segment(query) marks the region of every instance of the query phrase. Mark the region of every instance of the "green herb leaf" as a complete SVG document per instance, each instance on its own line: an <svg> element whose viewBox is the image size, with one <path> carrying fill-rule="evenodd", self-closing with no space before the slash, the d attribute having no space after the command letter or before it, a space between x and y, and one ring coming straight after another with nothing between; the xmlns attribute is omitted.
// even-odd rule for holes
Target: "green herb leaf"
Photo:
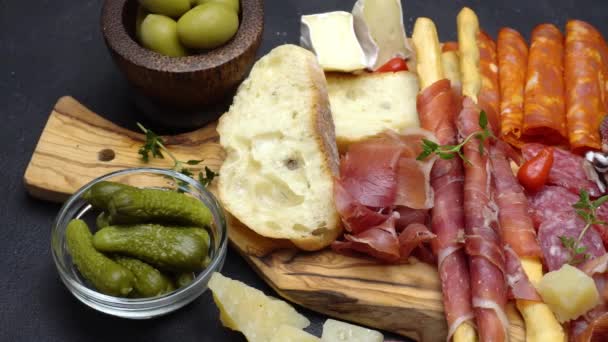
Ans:
<svg viewBox="0 0 608 342"><path fill-rule="evenodd" d="M486 128L488 124L488 120L486 112L482 110L480 113L479 118L479 126L483 129L485 129Z"/></svg>
<svg viewBox="0 0 608 342"><path fill-rule="evenodd" d="M151 154L153 158L164 158L159 146L159 142L161 144L163 143L162 139L151 130L145 130L145 139L144 145L140 148L138 152L141 156L141 157L144 162L148 162Z"/></svg>
<svg viewBox="0 0 608 342"><path fill-rule="evenodd" d="M202 173L203 172L199 173L199 181L203 186L207 186L212 182L215 177L219 176L219 174L214 172L206 166L204 168L205 173L204 177Z"/></svg>
<svg viewBox="0 0 608 342"><path fill-rule="evenodd" d="M608 195L605 195L593 201L592 204L595 208L598 208L608 201Z"/></svg>

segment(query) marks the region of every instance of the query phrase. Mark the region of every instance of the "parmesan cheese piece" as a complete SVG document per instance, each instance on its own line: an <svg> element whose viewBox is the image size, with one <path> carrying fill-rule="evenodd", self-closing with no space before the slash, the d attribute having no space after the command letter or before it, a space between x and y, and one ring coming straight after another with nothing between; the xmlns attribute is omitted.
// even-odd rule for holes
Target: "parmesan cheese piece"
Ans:
<svg viewBox="0 0 608 342"><path fill-rule="evenodd" d="M213 294L213 298L220 311L220 318L224 326L243 333L249 342L268 342L280 331L280 327L285 325L300 329L307 327L310 323L308 319L300 314L286 302L267 296L262 292L243 283L226 277L217 272L212 275L208 285Z"/></svg>
<svg viewBox="0 0 608 342"><path fill-rule="evenodd" d="M331 319L329 319L324 323L321 341L324 342L381 342L384 340L384 336L380 332L355 325Z"/></svg>
<svg viewBox="0 0 608 342"><path fill-rule="evenodd" d="M355 4L352 11L355 21L355 31L359 40L364 47L371 40L378 52L377 58L372 68L375 69L384 64L392 58L398 56L403 58L407 58L411 55L412 51L407 41L404 27L401 0L358 0Z"/></svg>
<svg viewBox="0 0 608 342"><path fill-rule="evenodd" d="M559 270L550 272L544 275L544 276L538 285L537 289L543 300L555 314L561 323L577 318L600 303L600 298L594 280L582 271L568 264L564 264Z"/></svg>
<svg viewBox="0 0 608 342"><path fill-rule="evenodd" d="M277 332L269 342L319 342L320 340L319 338L300 329L290 326L286 325L282 325Z"/></svg>
<svg viewBox="0 0 608 342"><path fill-rule="evenodd" d="M325 71L331 71L352 72L362 70L373 66L376 60L377 51L371 42L367 42L365 45L368 49L363 48L355 34L354 21L352 14L344 11L335 11L321 14L305 15L301 17L301 33L300 42L301 46L310 50L316 54L319 63Z"/></svg>

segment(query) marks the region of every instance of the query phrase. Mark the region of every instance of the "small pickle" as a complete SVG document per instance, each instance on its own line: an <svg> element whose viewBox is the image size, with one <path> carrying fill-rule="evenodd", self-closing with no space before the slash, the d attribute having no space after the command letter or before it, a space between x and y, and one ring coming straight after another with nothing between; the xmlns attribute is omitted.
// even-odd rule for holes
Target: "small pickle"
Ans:
<svg viewBox="0 0 608 342"><path fill-rule="evenodd" d="M109 202L110 221L112 224L129 223L142 223L155 222L171 224L189 225L193 226L202 227L209 226L212 220L212 216L208 208L195 198L177 192L154 189L146 189L132 188L130 189L125 189L116 193Z"/></svg>
<svg viewBox="0 0 608 342"><path fill-rule="evenodd" d="M206 265L208 253L208 240L202 236L207 232L203 229L196 227L168 227L155 224L140 224L128 226L108 226L98 231L93 238L93 243L96 249L103 252L117 253L134 257L167 271L177 272L201 270Z"/></svg>
<svg viewBox="0 0 608 342"><path fill-rule="evenodd" d="M96 221L96 225L98 229L100 229L110 225L109 218L107 212L102 212L97 216Z"/></svg>
<svg viewBox="0 0 608 342"><path fill-rule="evenodd" d="M174 276L174 280L175 284L178 288L181 288L189 285L194 279L195 278L194 273L190 272L186 272L182 273L179 273Z"/></svg>
<svg viewBox="0 0 608 342"><path fill-rule="evenodd" d="M135 189L135 188L125 184L115 182L107 181L102 181L95 184L90 188L83 194L83 198L89 202L94 208L102 210L108 210L108 204L110 200L114 194L121 190L128 189Z"/></svg>
<svg viewBox="0 0 608 342"><path fill-rule="evenodd" d="M134 274L135 278L134 290L132 294L135 297L155 297L175 290L175 286L170 278L163 274L158 270L144 262L133 258L122 256L115 256L114 259L117 263L130 270Z"/></svg>
<svg viewBox="0 0 608 342"><path fill-rule="evenodd" d="M133 289L135 282L135 278L132 272L126 268L118 264L95 249L92 242L93 237L85 221L73 219L68 225L66 231L67 249L71 256L73 262L83 277L89 281L98 290L103 293L114 296L127 296Z"/></svg>

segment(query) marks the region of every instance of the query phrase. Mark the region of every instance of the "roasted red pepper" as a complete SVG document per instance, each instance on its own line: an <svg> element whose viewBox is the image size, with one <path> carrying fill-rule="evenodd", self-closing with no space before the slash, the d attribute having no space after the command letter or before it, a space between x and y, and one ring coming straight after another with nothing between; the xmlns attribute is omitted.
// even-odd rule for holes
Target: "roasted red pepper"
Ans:
<svg viewBox="0 0 608 342"><path fill-rule="evenodd" d="M548 179L551 168L553 164L554 157L553 156L553 147L545 147L535 156L531 159L525 162L520 168L517 175L520 184L527 190L531 192L535 192L539 190L544 186Z"/></svg>
<svg viewBox="0 0 608 342"><path fill-rule="evenodd" d="M398 57L394 57L387 62L383 65L379 67L376 71L381 73L384 72L388 72L407 71L408 67L406 61L402 58Z"/></svg>

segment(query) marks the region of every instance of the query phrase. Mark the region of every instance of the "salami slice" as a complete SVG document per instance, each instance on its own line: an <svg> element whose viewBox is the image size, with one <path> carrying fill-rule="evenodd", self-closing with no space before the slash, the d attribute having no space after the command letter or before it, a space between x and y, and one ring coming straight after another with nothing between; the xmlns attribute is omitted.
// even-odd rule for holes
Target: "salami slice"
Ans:
<svg viewBox="0 0 608 342"><path fill-rule="evenodd" d="M583 158L568 151L560 148L554 148L554 161L549 176L548 182L549 184L562 186L578 196L580 189L584 189L588 191L592 197L597 197L602 194L596 183L592 181L593 177L587 173L592 169L585 166L588 162ZM531 143L523 146L521 150L525 160L531 159L545 147L543 144Z"/></svg>
<svg viewBox="0 0 608 342"><path fill-rule="evenodd" d="M524 88L526 76L526 70L528 62L528 48L526 42L519 32L510 28L503 28L498 32L497 46L500 94L500 109L501 127L500 136L503 140L516 147L520 147L524 142L520 139L522 131L524 116Z"/></svg>
<svg viewBox="0 0 608 342"><path fill-rule="evenodd" d="M501 130L500 109L500 95L498 73L497 51L496 44L490 36L482 30L477 35L477 43L479 50L479 65L481 77L481 86L478 95L479 106L485 111L492 129L497 136Z"/></svg>
<svg viewBox="0 0 608 342"><path fill-rule="evenodd" d="M573 257L570 250L563 246L562 238L577 239L585 225L584 221L571 210L569 214L565 212L559 215L548 218L540 224L538 232L538 237L543 253L545 264L549 271L557 270L564 264L569 262ZM598 233L594 229L589 229L582 238L580 246L586 247L586 252L592 257L598 257L606 253L602 240Z"/></svg>
<svg viewBox="0 0 608 342"><path fill-rule="evenodd" d="M487 153L482 153L479 149L479 142L470 140L464 147L464 155L469 161L465 166L464 200L465 230L467 235L466 246L470 267L472 299L479 335L481 341L503 341L507 339L508 320L505 313L505 307L507 300L507 292L505 275L503 271L505 269L494 203L492 201L490 168ZM457 122L459 133L463 137L481 129L478 123L480 110L468 96L464 101L462 110ZM486 150L489 142L484 142Z"/></svg>
<svg viewBox="0 0 608 342"><path fill-rule="evenodd" d="M599 127L606 110L602 97L604 82L602 72L603 63L601 53L601 36L597 30L587 23L576 20L569 20L566 26L566 41L564 65L564 72L566 91L567 125L571 150L576 153L582 154L588 150L599 150L601 146L601 140L599 132Z"/></svg>
<svg viewBox="0 0 608 342"><path fill-rule="evenodd" d="M564 52L563 35L556 26L549 24L540 24L532 31L524 94L524 119L522 135L528 140L546 142L550 144L562 144L567 143L567 137L564 92L563 69L563 60Z"/></svg>
<svg viewBox="0 0 608 342"><path fill-rule="evenodd" d="M463 187L464 177L462 163L459 158L449 160L439 159L435 163L431 172L431 184L435 193L434 202L434 207L431 211L431 230L438 236L430 243L438 259L437 263L442 287L444 306L449 329L448 336L448 341L460 324L473 319L469 278L469 271L462 242L464 231ZM457 131L454 123L456 114L459 110L459 104L453 100L457 95L452 91L449 80L445 79L436 82L422 91L417 97L417 106L422 127L434 133L440 144L454 144L457 140Z"/></svg>

